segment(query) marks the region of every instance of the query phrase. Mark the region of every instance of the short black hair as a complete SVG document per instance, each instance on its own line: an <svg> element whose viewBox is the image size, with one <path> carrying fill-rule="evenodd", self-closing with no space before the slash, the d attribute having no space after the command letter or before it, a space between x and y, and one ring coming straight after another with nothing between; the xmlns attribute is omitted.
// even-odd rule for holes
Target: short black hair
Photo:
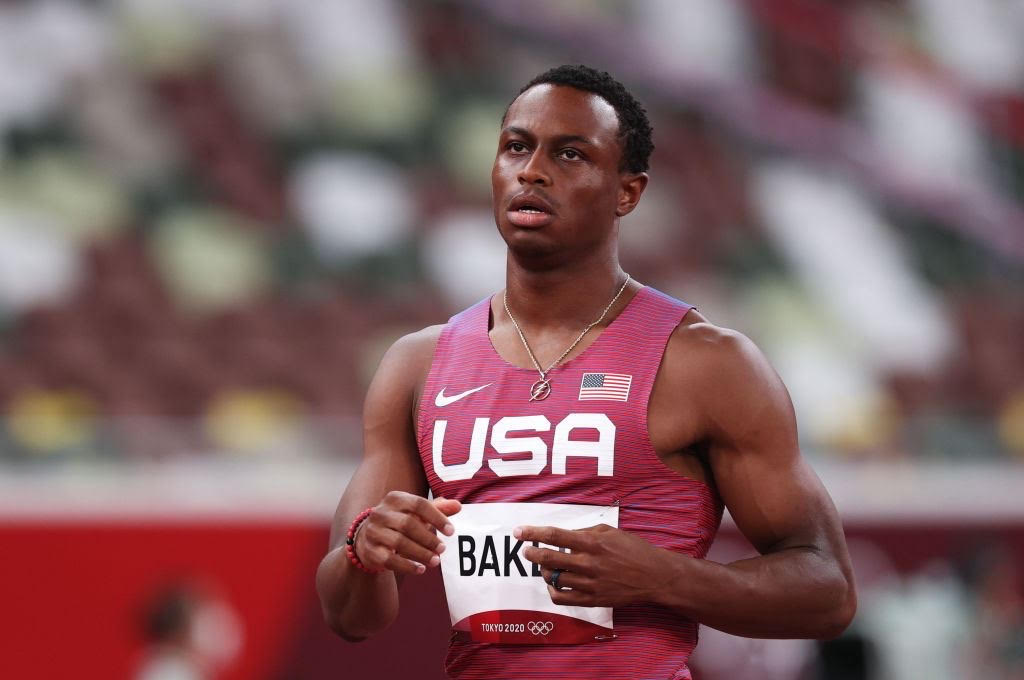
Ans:
<svg viewBox="0 0 1024 680"><path fill-rule="evenodd" d="M653 150L652 131L645 109L627 89L607 72L594 69L584 65L562 65L541 73L519 90L518 96L536 85L547 84L566 86L598 95L613 107L619 120L619 135L623 143L623 152L620 168L633 173L648 171L650 156Z"/></svg>

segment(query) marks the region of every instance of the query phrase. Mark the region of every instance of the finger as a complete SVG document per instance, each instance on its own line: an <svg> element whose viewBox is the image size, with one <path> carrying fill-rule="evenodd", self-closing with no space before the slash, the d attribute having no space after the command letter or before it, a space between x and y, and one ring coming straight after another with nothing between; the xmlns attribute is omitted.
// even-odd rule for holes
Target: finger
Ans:
<svg viewBox="0 0 1024 680"><path fill-rule="evenodd" d="M433 503L422 496L402 491L392 490L385 495L380 505L377 506L377 510L387 509L417 515L421 517L423 521L442 531L447 535L453 535L454 527L447 521L447 516L436 507Z"/></svg>
<svg viewBox="0 0 1024 680"><path fill-rule="evenodd" d="M513 529L513 535L519 540L540 542L549 545L568 548L573 550L585 548L589 541L588 537L577 530L568 530L547 526L520 526Z"/></svg>
<svg viewBox="0 0 1024 680"><path fill-rule="evenodd" d="M435 507L447 516L448 516L458 513L461 509L461 504L458 500L452 499L448 499L443 497L439 497L432 500Z"/></svg>
<svg viewBox="0 0 1024 680"><path fill-rule="evenodd" d="M550 598L553 604L572 606L599 606L594 595L579 589L565 590L557 590L548 584L547 589Z"/></svg>
<svg viewBox="0 0 1024 680"><path fill-rule="evenodd" d="M400 533L382 523L375 523L371 525L368 521L360 528L355 538L355 550L365 564L372 568L384 568L385 563L396 550L399 543L403 537ZM362 555L368 556L369 562ZM419 547L424 550L423 546Z"/></svg>
<svg viewBox="0 0 1024 680"><path fill-rule="evenodd" d="M532 546L528 546L523 550L523 555L528 561L538 564L543 568L568 570L591 575L590 561L583 555L558 551L545 548L539 548Z"/></svg>
<svg viewBox="0 0 1024 680"><path fill-rule="evenodd" d="M562 571L559 576L558 583L559 588L566 588L587 593L594 593L596 589L596 585L593 579L571 571ZM542 569L542 577L545 582L550 585L553 572L549 569Z"/></svg>
<svg viewBox="0 0 1024 680"><path fill-rule="evenodd" d="M397 532L393 532L392 537L391 546L396 554L422 564L433 567L440 563L440 558L438 553L432 550L426 548L420 544Z"/></svg>
<svg viewBox="0 0 1024 680"><path fill-rule="evenodd" d="M382 545L369 545L360 540L356 542L355 547L356 556L363 565L371 571L393 570L402 573L416 573L415 567L410 565L415 564L401 558L403 562L410 563L406 564L391 561L394 555L393 551ZM389 566L394 563L394 567Z"/></svg>
<svg viewBox="0 0 1024 680"><path fill-rule="evenodd" d="M422 563L407 559L396 554L392 553L384 563L382 568L389 569L400 574L421 574L425 572L426 568Z"/></svg>
<svg viewBox="0 0 1024 680"><path fill-rule="evenodd" d="M420 516L403 512L389 512L381 516L381 524L386 527L417 543L427 549L439 554L444 550L444 544L436 535L433 527L425 522ZM380 540L387 541L387 536L379 536ZM397 547L392 541L391 547Z"/></svg>
<svg viewBox="0 0 1024 680"><path fill-rule="evenodd" d="M409 504L406 510L420 517L423 521L432 526L446 535L450 536L454 534L454 527L448 519L448 516L437 507L435 503L419 496L410 496Z"/></svg>

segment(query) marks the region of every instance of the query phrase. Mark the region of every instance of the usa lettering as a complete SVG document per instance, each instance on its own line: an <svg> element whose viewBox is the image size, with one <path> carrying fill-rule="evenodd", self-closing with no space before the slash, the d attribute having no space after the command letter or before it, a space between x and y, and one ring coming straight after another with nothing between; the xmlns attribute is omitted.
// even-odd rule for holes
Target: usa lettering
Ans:
<svg viewBox="0 0 1024 680"><path fill-rule="evenodd" d="M432 458L434 471L442 481L449 482L471 479L483 466L488 431L490 428L490 447L499 455L486 460L488 467L499 477L538 475L548 467L549 442L540 436L508 436L513 433L531 432L544 433L551 431L551 423L544 415L530 416L511 416L500 418L491 429L489 418L475 418L467 460L461 463L445 464L443 458L444 439L448 420L438 420L434 422L432 441ZM606 415L598 413L570 413L555 427L550 448L550 474L566 475L566 461L570 456L595 459L597 476L613 476L616 427ZM573 431L579 429L597 430L597 441L585 441L572 438ZM506 460L501 456L518 455L529 452L530 458L519 460Z"/></svg>
<svg viewBox="0 0 1024 680"><path fill-rule="evenodd" d="M503 549L499 553L494 536L487 535L478 543L477 539L469 535L458 535L459 567L461 576L481 576L488 575L509 577L518 575L524 577L528 576L538 577L542 576L539 564L529 562L520 555L525 542L508 535L501 537ZM535 548L545 544L530 542ZM553 548L567 552L565 548Z"/></svg>

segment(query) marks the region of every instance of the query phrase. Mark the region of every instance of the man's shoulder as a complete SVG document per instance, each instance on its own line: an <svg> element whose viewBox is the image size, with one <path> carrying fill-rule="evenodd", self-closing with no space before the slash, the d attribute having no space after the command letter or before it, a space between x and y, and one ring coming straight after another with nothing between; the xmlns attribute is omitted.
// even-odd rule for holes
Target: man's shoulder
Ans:
<svg viewBox="0 0 1024 680"><path fill-rule="evenodd" d="M420 392L429 372L435 348L445 325L433 325L399 337L384 354L370 387L366 404L379 404L388 409L392 408L395 403L405 403L413 407L412 413L416 412Z"/></svg>
<svg viewBox="0 0 1024 680"><path fill-rule="evenodd" d="M741 332L715 324L706 319L697 309L691 309L674 330L669 341L671 348L685 351L689 353L698 352L703 359L711 359L728 360L732 355L759 351L752 341Z"/></svg>
<svg viewBox="0 0 1024 680"><path fill-rule="evenodd" d="M693 414L694 429L704 436L730 439L745 431L766 413L776 414L779 424L791 417L792 406L785 387L763 352L743 333L713 324L699 314L691 312L673 332L663 358L659 375L659 392L671 409L680 403L686 403Z"/></svg>
<svg viewBox="0 0 1024 680"><path fill-rule="evenodd" d="M438 324L426 327L414 332L399 337L392 345L388 351L389 359L405 364L421 365L425 362L428 367L445 325Z"/></svg>
<svg viewBox="0 0 1024 680"><path fill-rule="evenodd" d="M767 373L774 374L765 356L752 340L739 331L717 325L709 321L694 308L683 319L670 336L663 361L663 369L671 375L691 381L710 382L717 384L735 382L738 386L751 381L757 383L764 379Z"/></svg>

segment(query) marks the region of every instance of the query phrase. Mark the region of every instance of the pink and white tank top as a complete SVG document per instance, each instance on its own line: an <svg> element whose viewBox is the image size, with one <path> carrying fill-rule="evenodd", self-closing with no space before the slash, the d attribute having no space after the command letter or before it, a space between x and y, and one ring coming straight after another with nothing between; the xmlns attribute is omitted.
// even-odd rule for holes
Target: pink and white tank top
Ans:
<svg viewBox="0 0 1024 680"><path fill-rule="evenodd" d="M490 299L485 299L451 318L439 337L417 415L419 451L432 494L471 503L539 503L619 506L619 527L660 547L698 558L705 557L722 517L722 501L707 484L683 476L665 466L654 452L647 429L648 400L668 339L691 307L650 287L642 288L590 346L550 372L552 391L547 399L530 401L530 389L539 373L508 364L489 341ZM615 639L583 645L514 645L474 642L453 635L446 661L446 672L458 679L555 678L562 680L601 678L690 679L686 661L697 643L698 623L655 605L638 604L613 610ZM679 394L680 406L693 395Z"/></svg>

